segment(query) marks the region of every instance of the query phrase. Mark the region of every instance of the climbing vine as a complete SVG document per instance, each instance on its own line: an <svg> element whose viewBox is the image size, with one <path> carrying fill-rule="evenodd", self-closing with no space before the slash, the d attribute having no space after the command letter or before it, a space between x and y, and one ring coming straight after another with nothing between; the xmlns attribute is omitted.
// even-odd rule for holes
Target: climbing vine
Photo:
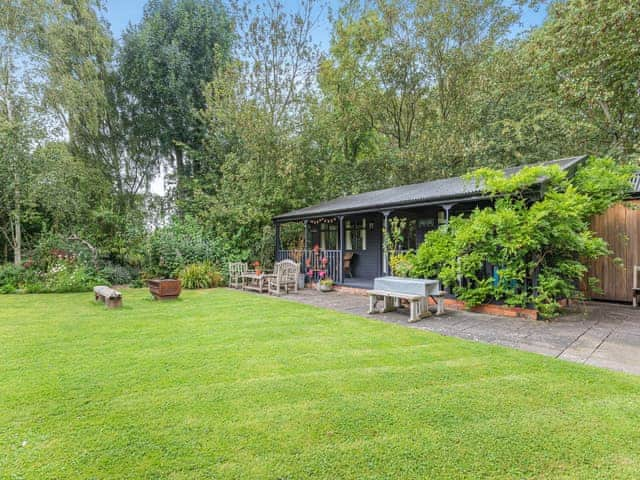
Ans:
<svg viewBox="0 0 640 480"><path fill-rule="evenodd" d="M526 167L509 177L502 171L483 168L468 176L467 181L475 183L494 200L492 207L474 210L470 215L453 217L448 226L427 234L414 259L413 274L422 277L437 277L461 299L471 306L488 302L502 302L514 306L535 306L545 317L558 314L561 299L581 298L579 285L585 278L588 262L611 253L606 242L589 230L591 217L606 210L612 204L623 199L629 189L632 166L618 164L610 158L591 159L571 178L556 165ZM593 285L596 279L585 279Z"/></svg>

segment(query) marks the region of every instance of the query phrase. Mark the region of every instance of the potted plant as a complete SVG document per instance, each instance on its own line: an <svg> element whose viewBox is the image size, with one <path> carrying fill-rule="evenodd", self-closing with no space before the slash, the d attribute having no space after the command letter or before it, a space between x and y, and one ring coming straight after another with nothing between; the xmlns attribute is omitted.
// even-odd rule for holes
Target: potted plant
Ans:
<svg viewBox="0 0 640 480"><path fill-rule="evenodd" d="M328 278L327 279L323 279L319 281L318 286L319 291L324 292L329 292L333 290L333 286L334 284L332 279Z"/></svg>
<svg viewBox="0 0 640 480"><path fill-rule="evenodd" d="M330 278L326 276L326 272L322 270L319 274L318 290L322 292L328 292L332 290L333 288L333 280Z"/></svg>
<svg viewBox="0 0 640 480"><path fill-rule="evenodd" d="M159 300L169 300L178 298L181 292L181 284L179 280L175 279L152 279L147 281L151 293L154 299Z"/></svg>

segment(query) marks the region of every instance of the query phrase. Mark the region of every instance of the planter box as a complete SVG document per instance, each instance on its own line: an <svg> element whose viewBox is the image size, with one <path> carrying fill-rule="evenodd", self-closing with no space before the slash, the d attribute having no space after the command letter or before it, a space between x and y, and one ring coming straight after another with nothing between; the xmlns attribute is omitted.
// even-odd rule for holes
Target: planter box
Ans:
<svg viewBox="0 0 640 480"><path fill-rule="evenodd" d="M179 280L173 279L153 279L148 281L149 289L155 300L169 300L178 298L181 292L181 285Z"/></svg>
<svg viewBox="0 0 640 480"><path fill-rule="evenodd" d="M491 315L495 315L514 318L526 318L532 320L538 320L539 316L537 310L518 307L512 307L504 305L488 304L483 304L469 309L462 301L452 298L445 298L445 308L452 310L467 310L476 313L481 313Z"/></svg>

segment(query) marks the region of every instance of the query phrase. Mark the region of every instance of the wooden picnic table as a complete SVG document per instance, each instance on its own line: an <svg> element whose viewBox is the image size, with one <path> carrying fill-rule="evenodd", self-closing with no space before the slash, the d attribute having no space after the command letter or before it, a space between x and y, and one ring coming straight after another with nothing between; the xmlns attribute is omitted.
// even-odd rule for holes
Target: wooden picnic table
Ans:
<svg viewBox="0 0 640 480"><path fill-rule="evenodd" d="M266 292L268 287L267 280L273 276L273 274L265 273L264 272L258 275L254 272L248 272L240 275L242 282L242 290L248 290L257 291L261 293Z"/></svg>

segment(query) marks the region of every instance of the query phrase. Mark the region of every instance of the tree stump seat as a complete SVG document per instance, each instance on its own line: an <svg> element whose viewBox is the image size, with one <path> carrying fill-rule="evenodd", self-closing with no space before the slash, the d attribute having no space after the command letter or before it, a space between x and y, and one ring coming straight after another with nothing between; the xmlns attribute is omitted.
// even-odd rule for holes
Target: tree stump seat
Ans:
<svg viewBox="0 0 640 480"><path fill-rule="evenodd" d="M107 308L120 308L122 305L122 295L120 292L113 289L107 286L95 286L93 290L94 292L96 302L100 301L104 303Z"/></svg>

